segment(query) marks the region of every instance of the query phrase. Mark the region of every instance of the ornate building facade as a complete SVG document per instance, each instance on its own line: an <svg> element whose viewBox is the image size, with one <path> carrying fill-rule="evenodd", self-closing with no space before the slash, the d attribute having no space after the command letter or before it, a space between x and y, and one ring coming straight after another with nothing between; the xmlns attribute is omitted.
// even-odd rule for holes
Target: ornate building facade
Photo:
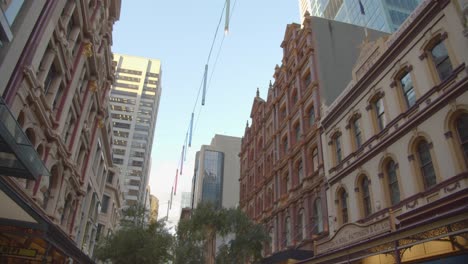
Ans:
<svg viewBox="0 0 468 264"><path fill-rule="evenodd" d="M5 104L21 129L17 134L24 134L49 173L44 173L35 179L23 179L2 176L2 188L16 200L21 200L21 207L37 221L48 227L44 229L15 220L1 224L2 234L0 245L10 248L29 250L30 255L7 254L2 256L2 263L9 263L14 258L25 258L31 260L54 260L60 262L71 260L81 263L89 263L96 239L104 230L98 226L100 212L110 203L120 207L120 191L115 192L115 198L105 200L105 194L110 188L119 189L118 174L113 168L111 148L112 130L108 108L109 92L114 79L111 50L113 25L120 15L120 1L75 0L27 1L12 1L1 8L11 18L8 25L2 24L2 32L10 32L11 38L2 36L0 51L0 90ZM109 212L115 220L117 211ZM49 230L55 230L52 235ZM3 171L2 175L9 175Z"/></svg>
<svg viewBox="0 0 468 264"><path fill-rule="evenodd" d="M324 169L327 186L328 215L330 236L315 243L315 256L304 263L434 263L436 259L442 263L466 263L468 259L468 176L468 38L465 34L467 27L467 5L463 1L425 0L394 35L363 44L358 62L353 70L353 79L336 101L325 110L322 119L322 137L324 156Z"/></svg>
<svg viewBox="0 0 468 264"><path fill-rule="evenodd" d="M311 255L314 240L327 236L329 230L327 218L326 201L321 138L318 127L321 119L321 106L332 103L341 90L351 79L351 71L359 53L358 47L365 37L365 30L357 26L315 17L306 16L302 27L298 24L291 24L287 26L283 43L283 54L282 65L276 67L274 75L275 82L269 86L267 100L260 98L258 89L251 111L252 125L247 124L241 147L240 206L252 219L265 225L271 237L271 243L265 246L265 255L273 262L280 259L283 252L289 253L285 258L303 258ZM369 38L373 39L387 34L369 29Z"/></svg>

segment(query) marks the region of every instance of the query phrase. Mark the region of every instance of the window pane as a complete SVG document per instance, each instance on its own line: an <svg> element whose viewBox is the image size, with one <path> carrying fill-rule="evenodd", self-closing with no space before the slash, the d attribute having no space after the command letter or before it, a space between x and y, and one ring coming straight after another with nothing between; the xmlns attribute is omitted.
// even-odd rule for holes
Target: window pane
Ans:
<svg viewBox="0 0 468 264"><path fill-rule="evenodd" d="M436 179L435 172L433 166L428 143L425 141L421 141L423 142L420 142L417 149L418 149L418 153L421 169L421 171L423 178L425 188L428 188L436 184Z"/></svg>
<svg viewBox="0 0 468 264"><path fill-rule="evenodd" d="M415 95L411 78L410 73L406 73L400 80L401 85L406 102L408 107L412 107L414 105L415 101Z"/></svg>
<svg viewBox="0 0 468 264"><path fill-rule="evenodd" d="M300 162L298 166L298 175L299 183L301 183L303 178L303 169L302 162Z"/></svg>
<svg viewBox="0 0 468 264"><path fill-rule="evenodd" d="M365 177L362 182L362 195L363 199L364 215L367 216L371 213L370 192L369 194L369 182L367 178L368 177Z"/></svg>
<svg viewBox="0 0 468 264"><path fill-rule="evenodd" d="M317 233L319 233L323 231L323 224L321 204L321 199L319 198L315 201L314 208L314 218L315 216L314 223L313 223L316 227L315 229Z"/></svg>
<svg viewBox="0 0 468 264"><path fill-rule="evenodd" d="M347 195L345 191L342 191L340 196L341 204L341 208L342 218L343 224L348 222L347 202Z"/></svg>
<svg viewBox="0 0 468 264"><path fill-rule="evenodd" d="M313 163L313 170L314 172L318 170L319 163L318 158L318 152L316 147L313 151L312 155Z"/></svg>
<svg viewBox="0 0 468 264"><path fill-rule="evenodd" d="M353 125L355 136L356 147L359 148L361 147L362 143L361 131L359 125L359 118L358 118L353 121Z"/></svg>
<svg viewBox="0 0 468 264"><path fill-rule="evenodd" d="M303 227L303 210L300 210L297 221L297 232L299 240L300 242L304 238Z"/></svg>
<svg viewBox="0 0 468 264"><path fill-rule="evenodd" d="M374 103L375 107L376 114L379 131L385 128L385 121L384 110L383 99L381 98Z"/></svg>
<svg viewBox="0 0 468 264"><path fill-rule="evenodd" d="M391 205L394 205L400 202L400 194L399 190L398 181L396 173L396 166L394 162L395 161L390 161L387 165L387 171L388 181L390 193Z"/></svg>
<svg viewBox="0 0 468 264"><path fill-rule="evenodd" d="M448 54L448 52L443 42L441 42L435 46L431 51L432 57L440 78L442 80L446 79L450 74L452 71L452 67Z"/></svg>
<svg viewBox="0 0 468 264"><path fill-rule="evenodd" d="M315 122L315 114L314 109L312 106L309 110L309 125L312 126Z"/></svg>
<svg viewBox="0 0 468 264"><path fill-rule="evenodd" d="M7 4L2 3L2 8L4 11L5 16L10 26L12 25L16 17L19 12L21 7L23 4L24 0L15 0L11 1L7 1Z"/></svg>
<svg viewBox="0 0 468 264"><path fill-rule="evenodd" d="M336 153L337 163L341 162L342 158L341 147L340 136L337 136L335 139L335 149Z"/></svg>

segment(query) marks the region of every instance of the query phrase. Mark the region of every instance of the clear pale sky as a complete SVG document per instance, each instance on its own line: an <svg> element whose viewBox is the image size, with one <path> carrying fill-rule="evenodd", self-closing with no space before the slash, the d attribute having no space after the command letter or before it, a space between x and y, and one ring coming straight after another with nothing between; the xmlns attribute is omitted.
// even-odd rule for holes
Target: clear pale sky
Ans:
<svg viewBox="0 0 468 264"><path fill-rule="evenodd" d="M203 75L205 65L219 18L224 4L223 0L174 1L150 0L122 0L121 18L114 27L113 51L118 53L160 59L162 66L162 93L152 153L152 160L150 180L151 193L158 197L160 203L159 218L166 217L168 201L181 154L182 148L197 94ZM206 104L202 107L197 125L193 134L192 147L188 150L183 172L179 177L179 183L169 215L169 225L175 224L180 216L180 199L182 191L190 191L195 153L204 144L209 144L214 134L221 134L242 137L248 119L250 124L250 109L258 86L261 97L265 98L269 81L273 79L275 64L281 64L282 51L280 47L287 23L299 23L299 9L297 0L231 0L232 12L229 34L225 37L221 52L206 97ZM211 73L223 34L224 16L209 65ZM200 107L200 99L195 112L196 117Z"/></svg>

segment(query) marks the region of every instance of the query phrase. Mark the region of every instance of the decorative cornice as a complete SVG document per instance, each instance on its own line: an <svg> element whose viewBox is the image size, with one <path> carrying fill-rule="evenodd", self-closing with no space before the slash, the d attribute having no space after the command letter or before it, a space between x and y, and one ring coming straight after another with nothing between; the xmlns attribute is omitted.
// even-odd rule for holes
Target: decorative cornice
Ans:
<svg viewBox="0 0 468 264"><path fill-rule="evenodd" d="M88 57L88 58L93 56L93 44L90 42L85 42L84 45L83 54Z"/></svg>

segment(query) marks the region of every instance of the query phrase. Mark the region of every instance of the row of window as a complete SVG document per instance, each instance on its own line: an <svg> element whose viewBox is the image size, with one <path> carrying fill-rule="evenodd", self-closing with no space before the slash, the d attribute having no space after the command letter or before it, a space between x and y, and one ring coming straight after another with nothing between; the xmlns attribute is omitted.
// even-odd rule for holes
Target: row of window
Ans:
<svg viewBox="0 0 468 264"><path fill-rule="evenodd" d="M274 226L269 227L270 245L271 252L275 252L277 247L281 249L291 245L296 242L300 242L306 239L310 239L314 235L321 234L324 230L324 226L322 206L322 200L318 197L311 205L308 218L306 211L302 206L293 217L290 213L285 214L284 218L279 221L280 225L276 230ZM290 212L292 210L286 210Z"/></svg>
<svg viewBox="0 0 468 264"><path fill-rule="evenodd" d="M294 163L292 172L293 176L293 182L291 182L291 178L289 175L289 171L280 173L282 174L280 185L279 195L283 195L289 192L292 186L297 186L302 183L306 173L302 159L303 158L299 158L294 161ZM272 156L268 156L266 162L266 167L262 165L258 166L255 174L248 177L248 182L244 182L242 183L240 192L242 197L247 198L245 195L247 192L252 193L254 189L256 184L260 182L263 178L271 172L271 168L273 167ZM316 147L312 147L307 154L306 165L312 173L316 173L319 168L319 163L318 148ZM273 205L275 201L273 197L270 199L266 199L265 207L267 208ZM260 214L263 209L263 202L261 206L262 209L256 211L256 214ZM266 192L272 191L270 186ZM275 193L271 192L272 196ZM264 172L264 167L266 170Z"/></svg>
<svg viewBox="0 0 468 264"><path fill-rule="evenodd" d="M432 145L426 138L421 137L415 141L413 149L414 151L409 157L410 161L414 163L416 173L419 178L418 180L423 189L421 190L427 190L436 185L438 180L437 173L434 164ZM383 184L388 207L398 204L401 199L400 185L399 180L398 164L393 158L387 158L383 164L380 176ZM456 141L465 161L465 164L468 168L468 113L465 112L459 115L454 122L454 126L457 136ZM359 193L358 197L361 210L361 217L368 217L372 212L372 203L369 189L370 181L366 175L361 175L356 189ZM339 218L341 224L349 222L348 203L348 194L345 188L342 187L337 190L337 199Z"/></svg>
<svg viewBox="0 0 468 264"><path fill-rule="evenodd" d="M417 100L412 79L411 78L411 67L405 67L400 73L396 75L396 80L392 83L392 87L398 89L398 93L404 100L406 110L410 109L416 104ZM442 81L449 77L453 68L446 48L442 40L435 44L432 48L427 51L431 54L432 61L440 79ZM385 111L384 96L383 92L380 92L375 95L367 109L372 110L371 115L375 121L375 132L378 133L386 128L387 123ZM346 128L350 128L350 135L352 144L355 151L361 148L363 141L363 136L360 123L361 119L360 113L352 117L350 123ZM332 137L335 166L342 162L343 156L341 137L342 136L341 132L336 132Z"/></svg>

